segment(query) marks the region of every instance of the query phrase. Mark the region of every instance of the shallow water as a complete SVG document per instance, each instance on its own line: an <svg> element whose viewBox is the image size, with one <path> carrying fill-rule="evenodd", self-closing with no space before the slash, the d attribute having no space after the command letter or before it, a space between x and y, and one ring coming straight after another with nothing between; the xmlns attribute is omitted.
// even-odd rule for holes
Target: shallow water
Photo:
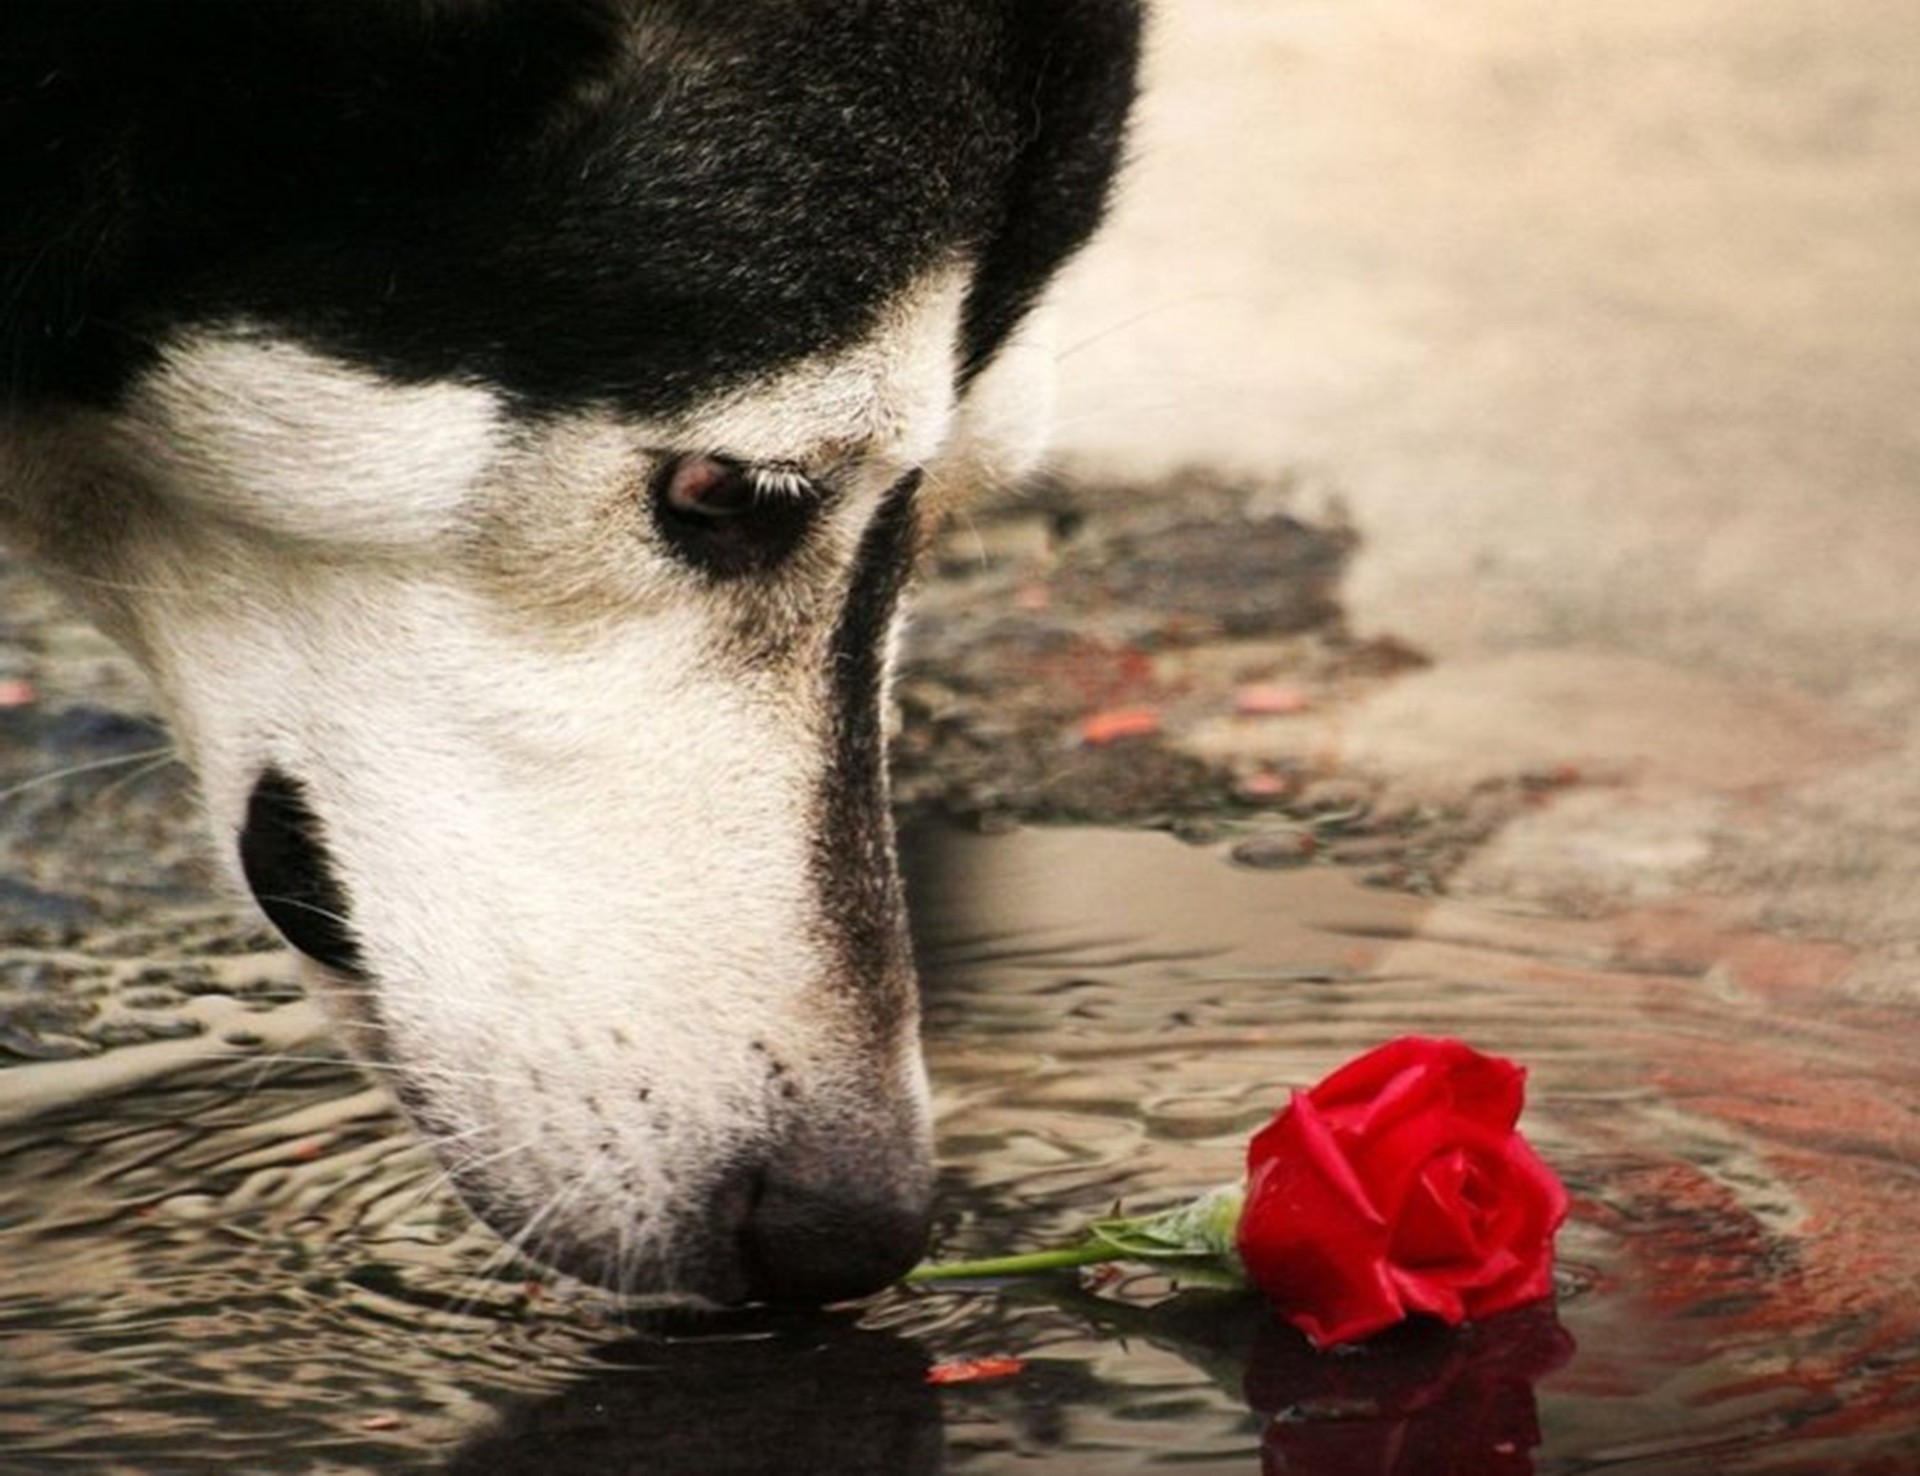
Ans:
<svg viewBox="0 0 1920 1476"><path fill-rule="evenodd" d="M1143 1208L1236 1176L1241 1143L1295 1085L1394 1033L1451 1031L1530 1065L1529 1134L1574 1191L1556 1302L1461 1334L1412 1333L1342 1357L1318 1357L1252 1307L1138 1275L1099 1291L891 1294L852 1317L633 1329L596 1296L499 1263L378 1092L340 1061L314 1011L274 982L278 965L214 911L90 944L88 987L108 1004L127 1045L0 1072L0 1463L18 1470L467 1470L976 1472L1162 1469L1285 1472L1894 1472L1920 1468L1920 1265L1904 1211L1920 1188L1920 1101L1909 1016L1838 1004L1816 992L1819 950L1722 930L1683 909L1590 923L1508 915L1372 889L1331 866L1260 872L1156 834L1057 830L982 836L938 829L909 836L943 1144L942 1252L955 1255L1042 1244L1119 1201ZM1008 1353L1026 1360L1017 1376L935 1390L924 1381L928 1362Z"/></svg>

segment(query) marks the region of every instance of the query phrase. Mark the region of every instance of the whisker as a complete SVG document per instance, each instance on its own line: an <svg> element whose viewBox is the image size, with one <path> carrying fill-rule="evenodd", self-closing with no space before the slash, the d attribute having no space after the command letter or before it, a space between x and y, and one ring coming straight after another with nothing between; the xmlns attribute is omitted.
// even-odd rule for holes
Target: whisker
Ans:
<svg viewBox="0 0 1920 1476"><path fill-rule="evenodd" d="M1053 356L1056 363L1063 363L1071 357L1105 340L1164 314L1210 303L1244 304L1246 300L1242 295L1227 293L1202 293L1160 302L1109 324L1057 349Z"/></svg>
<svg viewBox="0 0 1920 1476"><path fill-rule="evenodd" d="M486 1165L521 1154L535 1146L544 1135L535 1132L519 1142L481 1154L464 1156L448 1166L449 1177L472 1172ZM435 1140L434 1145L436 1149L441 1143L462 1139L484 1131L484 1128L477 1128L465 1133L451 1135L447 1138Z"/></svg>
<svg viewBox="0 0 1920 1476"><path fill-rule="evenodd" d="M415 1197L402 1209L401 1214L411 1213L443 1189L461 1198L456 1178L458 1173L471 1171L474 1167L524 1151L538 1141L538 1135L531 1136L523 1142L477 1157L468 1156L452 1163L440 1152L445 1146L483 1135L488 1131L487 1125L478 1125L463 1132L426 1137L425 1142L438 1158L438 1170L430 1175Z"/></svg>
<svg viewBox="0 0 1920 1476"><path fill-rule="evenodd" d="M1198 393L1184 398L1167 398L1130 403L1117 398L1096 408L1056 418L1053 424L1055 430L1077 429L1123 419L1191 411L1212 401L1210 397Z"/></svg>
<svg viewBox="0 0 1920 1476"><path fill-rule="evenodd" d="M319 917L346 927L352 927L349 918L305 899L282 894L260 895L258 899L263 905L270 902Z"/></svg>
<svg viewBox="0 0 1920 1476"><path fill-rule="evenodd" d="M177 749L169 749L165 755L154 759L129 774L121 776L99 791L94 799L103 801L136 784L153 774L161 772L170 765L181 761Z"/></svg>
<svg viewBox="0 0 1920 1476"><path fill-rule="evenodd" d="M538 1261L539 1257L529 1249L545 1224L557 1216L584 1187L585 1180L567 1186L551 1198L544 1207L531 1217L510 1237L503 1237L498 1247L473 1274L475 1293L463 1306L469 1315L478 1304L483 1287L490 1282L499 1282L504 1271L516 1261Z"/></svg>
<svg viewBox="0 0 1920 1476"><path fill-rule="evenodd" d="M410 1071L409 1067L394 1063L367 1060L346 1052L336 1055L302 1055L280 1052L216 1051L196 1055L195 1061L249 1062L266 1066L283 1065L320 1065L349 1066L372 1072L385 1072L399 1075ZM499 1085L513 1084L518 1080L504 1074L436 1068L436 1075L448 1080L471 1081Z"/></svg>
<svg viewBox="0 0 1920 1476"><path fill-rule="evenodd" d="M86 761L42 774L0 790L0 801L5 801L25 792L87 773L158 759L170 762L178 753L172 744L163 747Z"/></svg>

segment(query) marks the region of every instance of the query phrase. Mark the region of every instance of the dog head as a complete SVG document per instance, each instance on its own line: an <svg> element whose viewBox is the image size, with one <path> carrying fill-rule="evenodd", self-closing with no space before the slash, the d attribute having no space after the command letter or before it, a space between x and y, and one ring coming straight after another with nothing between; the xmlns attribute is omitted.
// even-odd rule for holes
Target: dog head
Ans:
<svg viewBox="0 0 1920 1476"><path fill-rule="evenodd" d="M27 163L4 243L0 512L13 542L63 580L155 678L232 870L290 942L360 1053L382 1067L478 1212L535 1256L629 1292L821 1301L884 1285L920 1252L931 1176L915 994L887 813L881 716L894 614L944 461L1021 406L1019 328L1048 278L1099 219L1131 89L1139 20L1129 0L956 0L920 4L470 3L97 6L24 2L10 11L0 116Z"/></svg>

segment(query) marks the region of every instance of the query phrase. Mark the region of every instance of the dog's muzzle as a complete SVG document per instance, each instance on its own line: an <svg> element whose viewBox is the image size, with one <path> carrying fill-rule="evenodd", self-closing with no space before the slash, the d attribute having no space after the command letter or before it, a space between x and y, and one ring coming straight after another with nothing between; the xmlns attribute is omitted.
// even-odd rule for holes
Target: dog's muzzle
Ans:
<svg viewBox="0 0 1920 1476"><path fill-rule="evenodd" d="M897 1280L923 1253L930 1222L931 1154L921 1097L911 1088L781 1093L778 1073L767 1084L782 1101L773 1116L728 1145L716 1138L701 1190L693 1187L654 1206L646 1218L673 1226L658 1260L638 1265L621 1251L621 1226L600 1220L589 1233L578 1216L546 1216L502 1175L516 1155L476 1154L486 1171L450 1161L451 1179L470 1206L500 1234L538 1259L585 1280L634 1293L686 1293L718 1303L828 1304L869 1294ZM277 768L267 768L251 790L237 842L242 871L258 905L291 945L330 973L373 984L353 923L351 897L305 785ZM362 1043L394 1070L390 1082L430 1140L462 1141L472 1134L449 1125L403 1061L392 1057L373 990L356 988L345 1013L373 1026ZM604 1169L562 1136L547 1140L562 1166L558 1190L564 1197L567 1172L588 1176Z"/></svg>
<svg viewBox="0 0 1920 1476"><path fill-rule="evenodd" d="M470 1207L506 1239L535 1258L584 1281L636 1295L668 1294L694 1297L719 1305L827 1306L875 1293L897 1281L923 1256L930 1231L932 1178L925 1132L912 1123L890 1124L883 1120L856 1139L851 1130L818 1149L807 1140L827 1141L817 1131L789 1136L751 1157L739 1154L708 1196L670 1207L679 1224L672 1260L662 1267L624 1265L609 1244L578 1241L564 1226L550 1225L536 1211L530 1228L524 1212L501 1204L485 1183L455 1178Z"/></svg>

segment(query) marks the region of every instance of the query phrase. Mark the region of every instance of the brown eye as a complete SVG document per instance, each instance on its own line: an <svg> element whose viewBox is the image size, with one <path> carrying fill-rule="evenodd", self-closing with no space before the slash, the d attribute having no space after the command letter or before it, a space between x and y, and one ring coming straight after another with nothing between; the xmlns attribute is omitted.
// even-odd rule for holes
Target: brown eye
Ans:
<svg viewBox="0 0 1920 1476"><path fill-rule="evenodd" d="M741 465L710 456L686 456L673 459L665 469L665 477L661 492L662 506L672 515L692 519L723 519L741 515L751 510L755 501L755 484Z"/></svg>
<svg viewBox="0 0 1920 1476"><path fill-rule="evenodd" d="M804 479L787 472L769 472L713 455L683 455L668 459L655 475L650 495L655 523L670 549L685 562L714 577L724 579L769 570L785 559L799 545L821 504L818 494Z"/></svg>

